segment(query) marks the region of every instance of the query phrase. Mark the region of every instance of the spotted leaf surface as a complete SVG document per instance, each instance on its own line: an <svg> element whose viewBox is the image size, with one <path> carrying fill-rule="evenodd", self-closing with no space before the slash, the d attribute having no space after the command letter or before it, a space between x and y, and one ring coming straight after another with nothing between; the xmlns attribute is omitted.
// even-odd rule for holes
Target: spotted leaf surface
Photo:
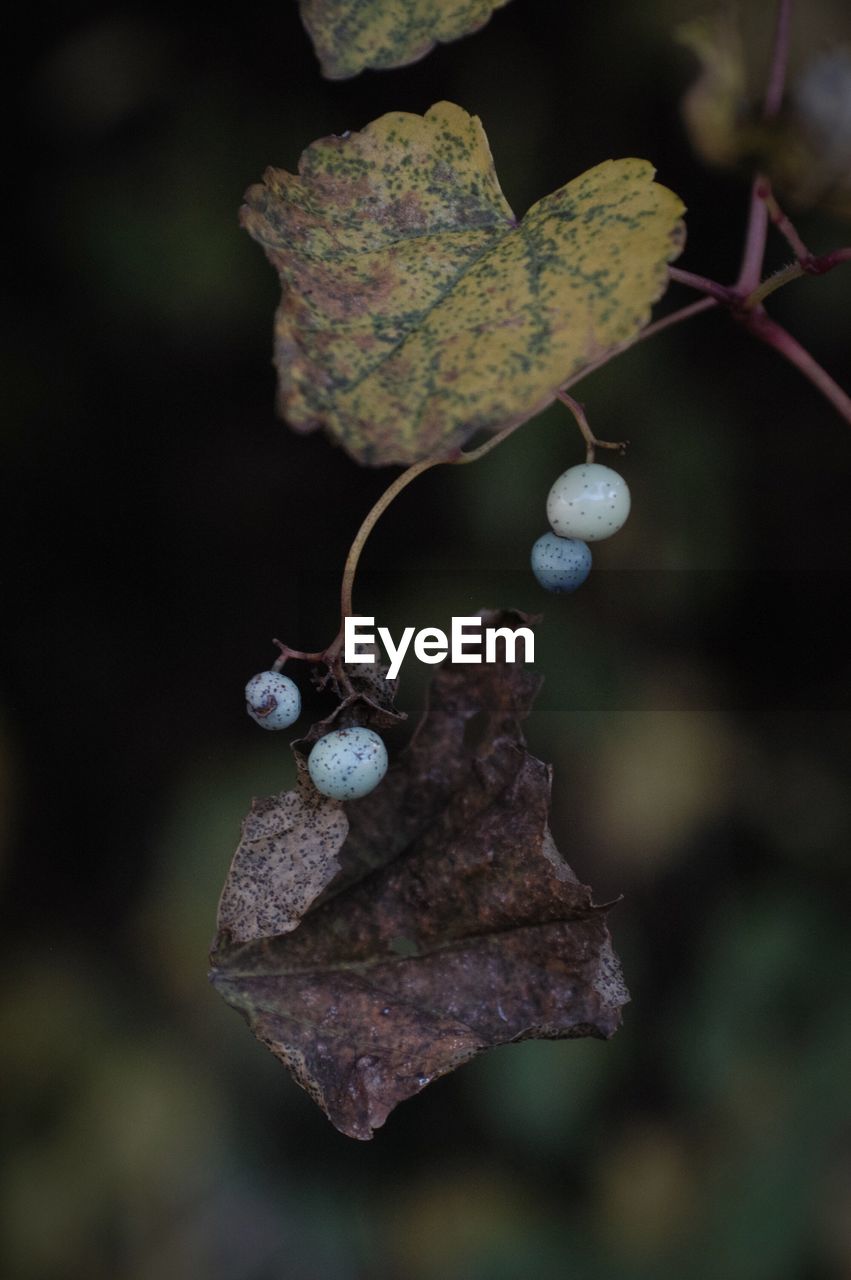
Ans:
<svg viewBox="0 0 851 1280"><path fill-rule="evenodd" d="M496 9L503 7L507 0L300 0L301 15L316 50L324 76L331 78L347 78L367 68L382 69L407 65L423 57L438 43L453 41L482 27Z"/></svg>
<svg viewBox="0 0 851 1280"><path fill-rule="evenodd" d="M340 869L337 856L348 832L348 822L340 804L318 794L303 772L297 789L255 801L243 824L241 843L237 848L219 905L218 928L226 930L236 942L292 930Z"/></svg>
<svg viewBox="0 0 851 1280"><path fill-rule="evenodd" d="M606 924L606 914L562 858L549 831L550 768L528 752L519 727L539 683L519 666L500 663L478 666L444 664L432 681L426 717L377 790L344 807L350 830L337 855L341 875L294 929L272 936L237 936L223 917L212 955L212 982L341 1130L354 1138L369 1139L396 1105L488 1047L528 1038L611 1037L628 998ZM263 872L258 896L286 903L288 874L282 862L280 877ZM491 615L486 624L517 626L523 615Z"/></svg>
<svg viewBox="0 0 851 1280"><path fill-rule="evenodd" d="M283 292L274 330L280 413L302 432L322 426L360 463L405 464L463 444L478 430L494 431L532 416L552 400L558 387L607 351L635 337L667 283L666 264L681 252L683 205L673 193L653 181L653 167L641 159L605 161L538 202L519 223L502 195L481 123L456 106L441 102L424 115L386 114L357 134L320 140L304 151L297 175L272 168L247 194L241 220L279 272Z"/></svg>

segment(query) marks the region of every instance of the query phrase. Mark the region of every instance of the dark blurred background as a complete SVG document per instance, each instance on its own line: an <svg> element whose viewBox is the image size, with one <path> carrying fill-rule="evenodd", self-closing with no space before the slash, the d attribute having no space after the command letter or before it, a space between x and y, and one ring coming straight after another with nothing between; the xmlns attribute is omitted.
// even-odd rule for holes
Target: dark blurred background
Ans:
<svg viewBox="0 0 851 1280"><path fill-rule="evenodd" d="M49 20L31 6L5 53L19 105L4 159L12 181L2 314L2 521L6 524L0 767L4 963L0 1047L5 1084L4 1275L19 1280L506 1280L526 1276L597 1280L818 1280L851 1276L851 1039L846 906L849 835L849 429L795 372L716 314L662 335L588 380L579 391L599 436L628 439L633 513L623 533L596 550L594 574L574 598L545 597L526 568L552 479L583 456L568 414L551 409L475 467L429 473L406 492L371 539L355 603L395 630L494 605L544 612L536 665L546 684L527 730L532 751L555 764L554 829L560 847L600 900L625 895L610 920L634 1000L614 1041L525 1044L494 1051L402 1106L370 1145L341 1137L205 982L217 897L250 799L291 782L287 734L262 734L243 713L242 684L274 657L271 637L317 649L335 633L338 573L358 521L395 472L363 472L321 436L297 437L273 416L272 317L279 290L272 270L235 221L242 193L270 162L290 169L313 138L448 97L482 116L507 196L516 211L607 156L646 155L690 207L684 267L728 280L736 274L748 189L739 177L705 171L690 151L676 107L695 65L673 38L675 24L708 6L664 0L514 0L481 32L402 70L324 83L292 0L262 6L74 5ZM851 302L848 269L786 289L772 308L848 387ZM812 0L796 12L795 57L851 36L847 4ZM800 216L800 231L821 251L849 241L849 228L812 209ZM415 721L423 696L424 668L406 664L401 701ZM747 13L768 34L772 5L754 0ZM690 299L678 288L661 309Z"/></svg>

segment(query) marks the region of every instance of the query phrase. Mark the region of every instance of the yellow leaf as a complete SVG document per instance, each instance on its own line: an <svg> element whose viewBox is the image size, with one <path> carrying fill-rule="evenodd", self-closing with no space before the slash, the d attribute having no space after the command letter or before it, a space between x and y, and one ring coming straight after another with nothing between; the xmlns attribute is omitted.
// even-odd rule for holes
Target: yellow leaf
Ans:
<svg viewBox="0 0 851 1280"><path fill-rule="evenodd" d="M300 0L301 17L315 47L325 77L336 79L351 77L366 68L382 69L407 65L423 57L438 43L449 42L476 31L486 23L494 10L503 6L509 0Z"/></svg>
<svg viewBox="0 0 851 1280"><path fill-rule="evenodd" d="M738 28L730 14L725 12L683 24L677 33L681 42L695 54L701 65L701 73L682 99L682 111L687 130L695 149L705 162L723 167L736 165L754 142L747 129L749 109L745 56Z"/></svg>
<svg viewBox="0 0 851 1280"><path fill-rule="evenodd" d="M653 181L652 165L641 159L607 160L540 201L518 223L500 190L482 124L455 105L441 102L424 116L388 113L356 134L319 140L302 154L298 176L273 168L247 194L241 220L277 268L284 290L275 325L280 412L296 430L323 426L360 462L375 465L408 463L461 445L479 430L493 431L532 416L552 400L558 387L609 350L632 339L647 321L651 305L667 287L666 264L680 253L684 237L679 197Z"/></svg>

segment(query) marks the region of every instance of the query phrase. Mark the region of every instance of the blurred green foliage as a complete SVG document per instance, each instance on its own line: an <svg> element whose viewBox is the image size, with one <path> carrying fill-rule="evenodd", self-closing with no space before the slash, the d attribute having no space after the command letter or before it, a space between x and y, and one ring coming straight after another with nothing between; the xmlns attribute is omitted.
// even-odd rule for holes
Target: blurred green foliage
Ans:
<svg viewBox="0 0 851 1280"><path fill-rule="evenodd" d="M747 192L734 178L707 174L690 153L674 107L694 68L669 31L698 4L513 0L482 32L405 70L325 84L292 4L214 16L205 8L80 6L45 30L41 14L25 14L14 75L21 121L8 161L18 185L1 322L3 519L7 527L0 742L4 971L0 1018L6 1160L0 1180L5 1275L17 1280L513 1280L518 1276L598 1280L824 1280L851 1275L851 1061L846 910L851 825L846 430L799 377L715 315L633 351L580 389L598 435L629 438L633 515L575 598L543 599L525 565L553 478L582 455L568 416L552 409L475 467L428 474L389 512L367 549L357 601L394 630L497 604L544 612L536 665L546 681L527 735L533 752L555 764L553 825L559 845L601 900L626 895L610 919L634 1000L613 1042L524 1044L493 1052L404 1105L369 1146L341 1138L205 984L205 957L219 889L250 797L286 786L292 775L286 743L257 733L240 706L243 681L272 657L271 636L314 649L334 634L338 574L353 530L389 477L360 471L320 437L296 438L272 417L271 325L278 284L234 220L243 189L270 163L291 167L313 137L447 97L481 114L516 210L606 156L647 155L690 206L686 268L733 277ZM786 290L776 311L840 378L848 373L848 281L839 274ZM797 9L797 38L809 48L849 36L847 6L820 1ZM799 228L820 249L847 240L847 229L812 210ZM409 663L401 699L415 720L427 674ZM758 0L748 18L770 23L770 5Z"/></svg>

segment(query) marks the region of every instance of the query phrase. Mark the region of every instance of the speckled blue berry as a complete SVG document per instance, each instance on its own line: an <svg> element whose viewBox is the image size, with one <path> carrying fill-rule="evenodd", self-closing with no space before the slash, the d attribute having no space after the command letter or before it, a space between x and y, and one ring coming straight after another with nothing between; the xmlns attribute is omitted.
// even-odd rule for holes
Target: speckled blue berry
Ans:
<svg viewBox="0 0 851 1280"><path fill-rule="evenodd" d="M253 720L266 730L277 730L289 727L298 719L301 709L301 698L299 689L293 680L279 672L267 671L256 674L245 687L246 710Z"/></svg>
<svg viewBox="0 0 851 1280"><path fill-rule="evenodd" d="M322 794L337 800L352 800L360 798L373 790L385 775L388 764L387 752L382 738L372 730L362 726L333 731L318 740L311 751L308 761L308 771L317 790Z"/></svg>
<svg viewBox="0 0 851 1280"><path fill-rule="evenodd" d="M557 593L570 593L577 589L588 577L592 563L591 551L585 542L575 538L560 537L553 533L545 533L534 544L531 554L531 566L538 583L547 590Z"/></svg>

